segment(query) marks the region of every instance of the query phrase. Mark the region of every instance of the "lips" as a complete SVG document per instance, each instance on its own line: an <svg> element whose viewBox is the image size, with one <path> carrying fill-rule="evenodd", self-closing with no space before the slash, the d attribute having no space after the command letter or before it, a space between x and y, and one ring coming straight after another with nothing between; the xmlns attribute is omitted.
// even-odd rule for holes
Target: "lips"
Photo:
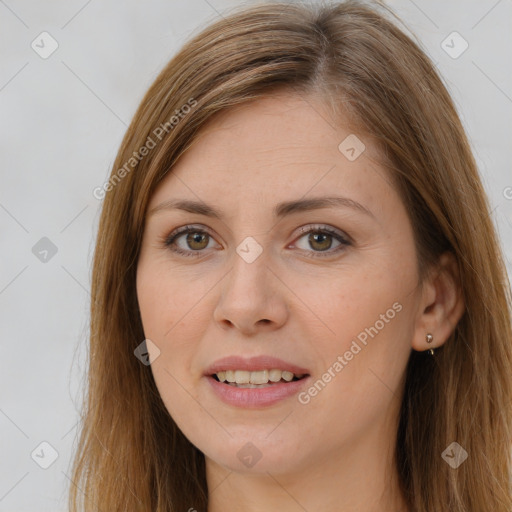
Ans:
<svg viewBox="0 0 512 512"><path fill-rule="evenodd" d="M259 408L271 406L298 393L309 381L310 373L307 369L281 359L270 356L260 356L249 358L245 358L237 356L232 356L218 360L206 369L204 375L217 397L229 405L244 408ZM254 379L261 384L254 383Z"/></svg>

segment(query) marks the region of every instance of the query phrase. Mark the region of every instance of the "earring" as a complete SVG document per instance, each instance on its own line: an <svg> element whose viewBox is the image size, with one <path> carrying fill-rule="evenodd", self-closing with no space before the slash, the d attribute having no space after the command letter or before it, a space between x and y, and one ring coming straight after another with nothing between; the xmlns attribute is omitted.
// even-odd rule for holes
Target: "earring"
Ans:
<svg viewBox="0 0 512 512"><path fill-rule="evenodd" d="M426 335L426 341L429 345L431 342L432 344L433 338L432 334L428 333ZM434 356L434 349L430 348L428 351L430 355Z"/></svg>

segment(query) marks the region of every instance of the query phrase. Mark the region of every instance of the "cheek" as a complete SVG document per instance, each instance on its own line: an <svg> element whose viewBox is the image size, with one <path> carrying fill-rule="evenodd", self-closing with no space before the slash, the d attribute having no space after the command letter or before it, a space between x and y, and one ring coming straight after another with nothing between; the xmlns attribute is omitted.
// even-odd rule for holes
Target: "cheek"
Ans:
<svg viewBox="0 0 512 512"><path fill-rule="evenodd" d="M173 339L173 333L177 330L182 329L191 323L190 319L194 317L194 305L197 301L191 291L191 285L180 279L179 273L172 272L157 261L150 264L144 261L138 265L137 274L137 295L145 336L162 344L167 344L169 339Z"/></svg>
<svg viewBox="0 0 512 512"><path fill-rule="evenodd" d="M358 418L363 414L377 417L400 392L401 380L410 353L414 322L413 307L409 305L414 296L411 292L415 278L414 265L402 265L397 264L366 266L363 272L340 272L340 277L329 282L324 281L312 286L310 281L302 293L307 293L322 323L320 330L315 332L312 321L303 320L303 329L309 332L316 352L320 355L321 364L317 369L320 377L304 398L321 415L323 410L330 409L343 423L346 413L353 419ZM364 405L364 412L359 408Z"/></svg>
<svg viewBox="0 0 512 512"><path fill-rule="evenodd" d="M197 288L180 279L179 272L172 272L168 269L162 269L157 260L147 264L145 259L140 261L137 271L137 295L145 337L153 342L158 348L158 357L152 362L151 367L156 384L164 402L171 415L178 411L181 417L194 401L192 361L198 349L198 343L204 331L201 327L204 322L200 317L201 310L197 295L201 293Z"/></svg>
<svg viewBox="0 0 512 512"><path fill-rule="evenodd" d="M381 259L379 263L341 268L336 272L330 272L324 275L318 274L313 278L309 275L299 278L295 276L289 277L294 284L293 293L304 300L296 303L302 314L297 314L295 318L309 331L314 328L318 328L318 333L338 352L353 338L376 323L378 331L389 330L389 325L398 323L395 317L400 316L398 309L402 309L404 304L410 300L414 281L414 269L404 264L396 265L391 262L385 265Z"/></svg>
<svg viewBox="0 0 512 512"><path fill-rule="evenodd" d="M401 402L401 391L402 379L410 352L409 343L404 335L404 309L382 326L379 321L365 322L350 320L354 336L343 336L337 343L323 344L318 349L322 352L324 364L316 378L301 397L301 403L305 414L315 419L315 435L334 445L339 441L339 436L346 439L354 439L365 434L373 426L381 424L387 415L397 411ZM340 320L339 326L340 330L344 327ZM382 309L383 315L388 310Z"/></svg>

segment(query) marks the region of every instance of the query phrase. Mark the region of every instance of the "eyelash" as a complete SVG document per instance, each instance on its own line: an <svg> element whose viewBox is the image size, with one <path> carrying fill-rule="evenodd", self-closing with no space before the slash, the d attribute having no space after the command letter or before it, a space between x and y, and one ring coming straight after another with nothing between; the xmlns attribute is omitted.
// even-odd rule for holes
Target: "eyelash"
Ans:
<svg viewBox="0 0 512 512"><path fill-rule="evenodd" d="M328 227L319 225L315 227L301 228L300 231L300 235L297 240L312 232L318 234L327 234L335 238L341 244L333 250L323 251L311 251L314 258L324 258L340 252L352 244L349 239L342 236L339 232ZM184 226L168 235L164 240L164 246L171 250L173 252L186 257L200 257L205 250L187 251L180 248L176 247L175 243L178 237L183 234L194 233L198 233L205 234L212 238L214 237L206 230L192 226Z"/></svg>

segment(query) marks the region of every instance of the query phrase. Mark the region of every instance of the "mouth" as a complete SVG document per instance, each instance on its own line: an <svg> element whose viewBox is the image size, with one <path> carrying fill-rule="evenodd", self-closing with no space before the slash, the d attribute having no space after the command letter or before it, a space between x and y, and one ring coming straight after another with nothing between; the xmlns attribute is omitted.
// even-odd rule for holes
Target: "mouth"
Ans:
<svg viewBox="0 0 512 512"><path fill-rule="evenodd" d="M254 371L240 370L221 370L209 376L220 383L223 383L232 387L241 388L259 389L273 386L279 384L285 384L302 380L310 374L300 373L296 374L290 371L273 368Z"/></svg>
<svg viewBox="0 0 512 512"><path fill-rule="evenodd" d="M228 405L240 408L260 408L272 406L284 400L289 399L301 391L308 383L311 374L308 369L269 355L261 355L248 358L237 356L226 357L218 360L206 369L204 375L212 390L219 399Z"/></svg>

